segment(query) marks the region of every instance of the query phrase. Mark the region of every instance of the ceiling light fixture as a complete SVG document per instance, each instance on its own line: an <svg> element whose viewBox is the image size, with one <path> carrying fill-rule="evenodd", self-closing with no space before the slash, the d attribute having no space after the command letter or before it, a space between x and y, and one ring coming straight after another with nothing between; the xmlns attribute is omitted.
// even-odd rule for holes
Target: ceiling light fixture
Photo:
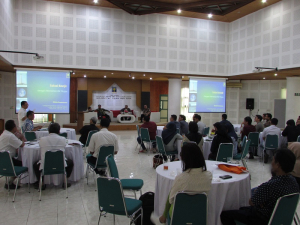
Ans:
<svg viewBox="0 0 300 225"><path fill-rule="evenodd" d="M135 77L132 77L132 79L135 79Z"/></svg>
<svg viewBox="0 0 300 225"><path fill-rule="evenodd" d="M104 78L106 78L106 75L104 75Z"/></svg>
<svg viewBox="0 0 300 225"><path fill-rule="evenodd" d="M151 76L150 79L151 80L152 80Z"/></svg>
<svg viewBox="0 0 300 225"><path fill-rule="evenodd" d="M212 18L214 16L211 14L212 13L208 14L208 18Z"/></svg>
<svg viewBox="0 0 300 225"><path fill-rule="evenodd" d="M84 75L84 78L86 78L86 75Z"/></svg>
<svg viewBox="0 0 300 225"><path fill-rule="evenodd" d="M144 73L143 76L146 76Z"/></svg>
<svg viewBox="0 0 300 225"><path fill-rule="evenodd" d="M177 12L178 13L180 14L182 12L181 9L178 9Z"/></svg>
<svg viewBox="0 0 300 225"><path fill-rule="evenodd" d="M93 0L94 3L98 3L98 0Z"/></svg>
<svg viewBox="0 0 300 225"><path fill-rule="evenodd" d="M184 76L181 77L184 78Z"/></svg>
<svg viewBox="0 0 300 225"><path fill-rule="evenodd" d="M274 76L277 76L277 74L274 74Z"/></svg>
<svg viewBox="0 0 300 225"><path fill-rule="evenodd" d="M262 78L265 79L265 77Z"/></svg>
<svg viewBox="0 0 300 225"><path fill-rule="evenodd" d="M262 0L262 3L266 3L268 1L266 0Z"/></svg>
<svg viewBox="0 0 300 225"><path fill-rule="evenodd" d="M110 73L113 75L115 73Z"/></svg>
<svg viewBox="0 0 300 225"><path fill-rule="evenodd" d="M72 74L75 75L75 72L73 70Z"/></svg>

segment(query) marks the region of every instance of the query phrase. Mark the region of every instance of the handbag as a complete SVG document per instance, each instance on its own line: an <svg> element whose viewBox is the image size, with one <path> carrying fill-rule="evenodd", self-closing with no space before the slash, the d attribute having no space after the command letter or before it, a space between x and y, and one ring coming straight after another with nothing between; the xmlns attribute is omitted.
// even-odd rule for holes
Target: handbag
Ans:
<svg viewBox="0 0 300 225"><path fill-rule="evenodd" d="M153 160L153 168L156 169L159 165L163 164L163 157L160 155L154 155Z"/></svg>

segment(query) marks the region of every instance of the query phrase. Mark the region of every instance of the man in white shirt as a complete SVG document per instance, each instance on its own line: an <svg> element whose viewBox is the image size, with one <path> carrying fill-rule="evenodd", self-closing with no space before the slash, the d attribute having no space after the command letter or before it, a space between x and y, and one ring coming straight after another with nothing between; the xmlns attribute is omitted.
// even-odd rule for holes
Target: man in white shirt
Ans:
<svg viewBox="0 0 300 225"><path fill-rule="evenodd" d="M207 126L202 122L201 121L201 116L197 114L194 114L193 119L193 121L197 123L198 127L198 134L199 132L202 136L205 127Z"/></svg>
<svg viewBox="0 0 300 225"><path fill-rule="evenodd" d="M48 129L49 131L49 135L44 137L40 138L39 142L41 154L41 160L38 161L33 164L33 168L36 176L38 180L35 184L35 188L38 189L41 173L44 167L45 153L50 150L61 150L65 153L65 148L67 144L67 139L63 137L59 136L60 129L60 125L57 123L51 123ZM72 172L73 168L74 165L72 160L68 159L66 159L66 163L65 164L66 168L67 178L69 178ZM42 184L42 190L46 189L46 185ZM67 187L69 187L72 185L68 182ZM64 185L63 183L63 187L64 189Z"/></svg>
<svg viewBox="0 0 300 225"><path fill-rule="evenodd" d="M114 147L114 154L117 154L119 150L117 136L111 132L107 131L111 121L105 118L100 121L100 131L92 135L89 145L89 148L91 156L87 158L87 162L95 165L96 163L100 148L100 146L105 145L113 145ZM106 172L96 170L95 172L101 174L99 175L104 175L105 173Z"/></svg>
<svg viewBox="0 0 300 225"><path fill-rule="evenodd" d="M26 115L27 113L26 109L28 108L29 104L28 105L27 101L22 101L21 103L21 107L18 113L18 117L19 127L21 130L23 125L27 117Z"/></svg>
<svg viewBox="0 0 300 225"><path fill-rule="evenodd" d="M20 161L14 158L17 152L17 149L24 146L24 141L20 141L21 137L18 138L13 134L17 132L17 127L14 121L12 120L7 120L5 124L5 129L1 136L0 137L0 151L9 151L14 166L22 166L22 161ZM11 189L15 189L15 186L13 182L15 178L16 177L11 177L10 181L9 181L9 188ZM7 184L6 184L5 183L5 187L7 190L8 186Z"/></svg>
<svg viewBox="0 0 300 225"><path fill-rule="evenodd" d="M277 135L278 137L278 148L280 148L281 140L281 132L280 128L276 127L278 123L278 119L276 118L272 118L271 121L271 125L268 127L264 128L263 132L262 133L262 137L264 142L266 139L267 135ZM264 160L266 164L268 161L269 156L265 151ZM264 143L263 144L264 146Z"/></svg>

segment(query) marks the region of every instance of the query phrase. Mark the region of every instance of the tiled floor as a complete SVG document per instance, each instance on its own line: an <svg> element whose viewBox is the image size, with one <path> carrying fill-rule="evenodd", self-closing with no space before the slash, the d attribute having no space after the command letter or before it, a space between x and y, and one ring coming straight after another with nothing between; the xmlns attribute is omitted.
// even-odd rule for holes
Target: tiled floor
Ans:
<svg viewBox="0 0 300 225"><path fill-rule="evenodd" d="M97 224L99 213L97 199L97 195L95 191L95 184L90 173L90 181L88 186L85 179L73 184L68 190L69 198L65 199L65 192L61 187L47 186L47 188L43 193L41 203L38 199L40 194L32 186L31 193L28 193L27 186L23 185L17 192L15 203L12 203L12 192L8 195L7 190L3 188L5 182L4 178L0 179L0 224L7 225L35 225L39 224L48 225L78 224L83 225L92 225ZM144 181L143 193L149 191L155 191L155 183L156 175L155 171L152 167L152 160L153 154L137 154L136 147L136 131L115 131L114 133L118 136L120 149L119 153L116 156L120 178L128 178L133 175L136 178L142 178ZM248 160L248 164L251 174L251 186L254 187L270 178L270 163L263 167L261 162L257 159L253 160ZM130 220L125 217L116 216L116 224L128 224ZM108 215L106 218L101 217L101 224L113 224L112 215ZM158 218L152 216L154 223L159 225Z"/></svg>

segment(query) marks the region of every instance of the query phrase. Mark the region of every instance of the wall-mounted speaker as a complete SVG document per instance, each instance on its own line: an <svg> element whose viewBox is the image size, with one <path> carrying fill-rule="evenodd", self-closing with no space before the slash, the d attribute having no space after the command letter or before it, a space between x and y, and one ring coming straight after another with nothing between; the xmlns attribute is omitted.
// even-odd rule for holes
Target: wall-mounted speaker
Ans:
<svg viewBox="0 0 300 225"><path fill-rule="evenodd" d="M247 98L246 101L246 109L248 109L253 110L254 108L254 98Z"/></svg>

